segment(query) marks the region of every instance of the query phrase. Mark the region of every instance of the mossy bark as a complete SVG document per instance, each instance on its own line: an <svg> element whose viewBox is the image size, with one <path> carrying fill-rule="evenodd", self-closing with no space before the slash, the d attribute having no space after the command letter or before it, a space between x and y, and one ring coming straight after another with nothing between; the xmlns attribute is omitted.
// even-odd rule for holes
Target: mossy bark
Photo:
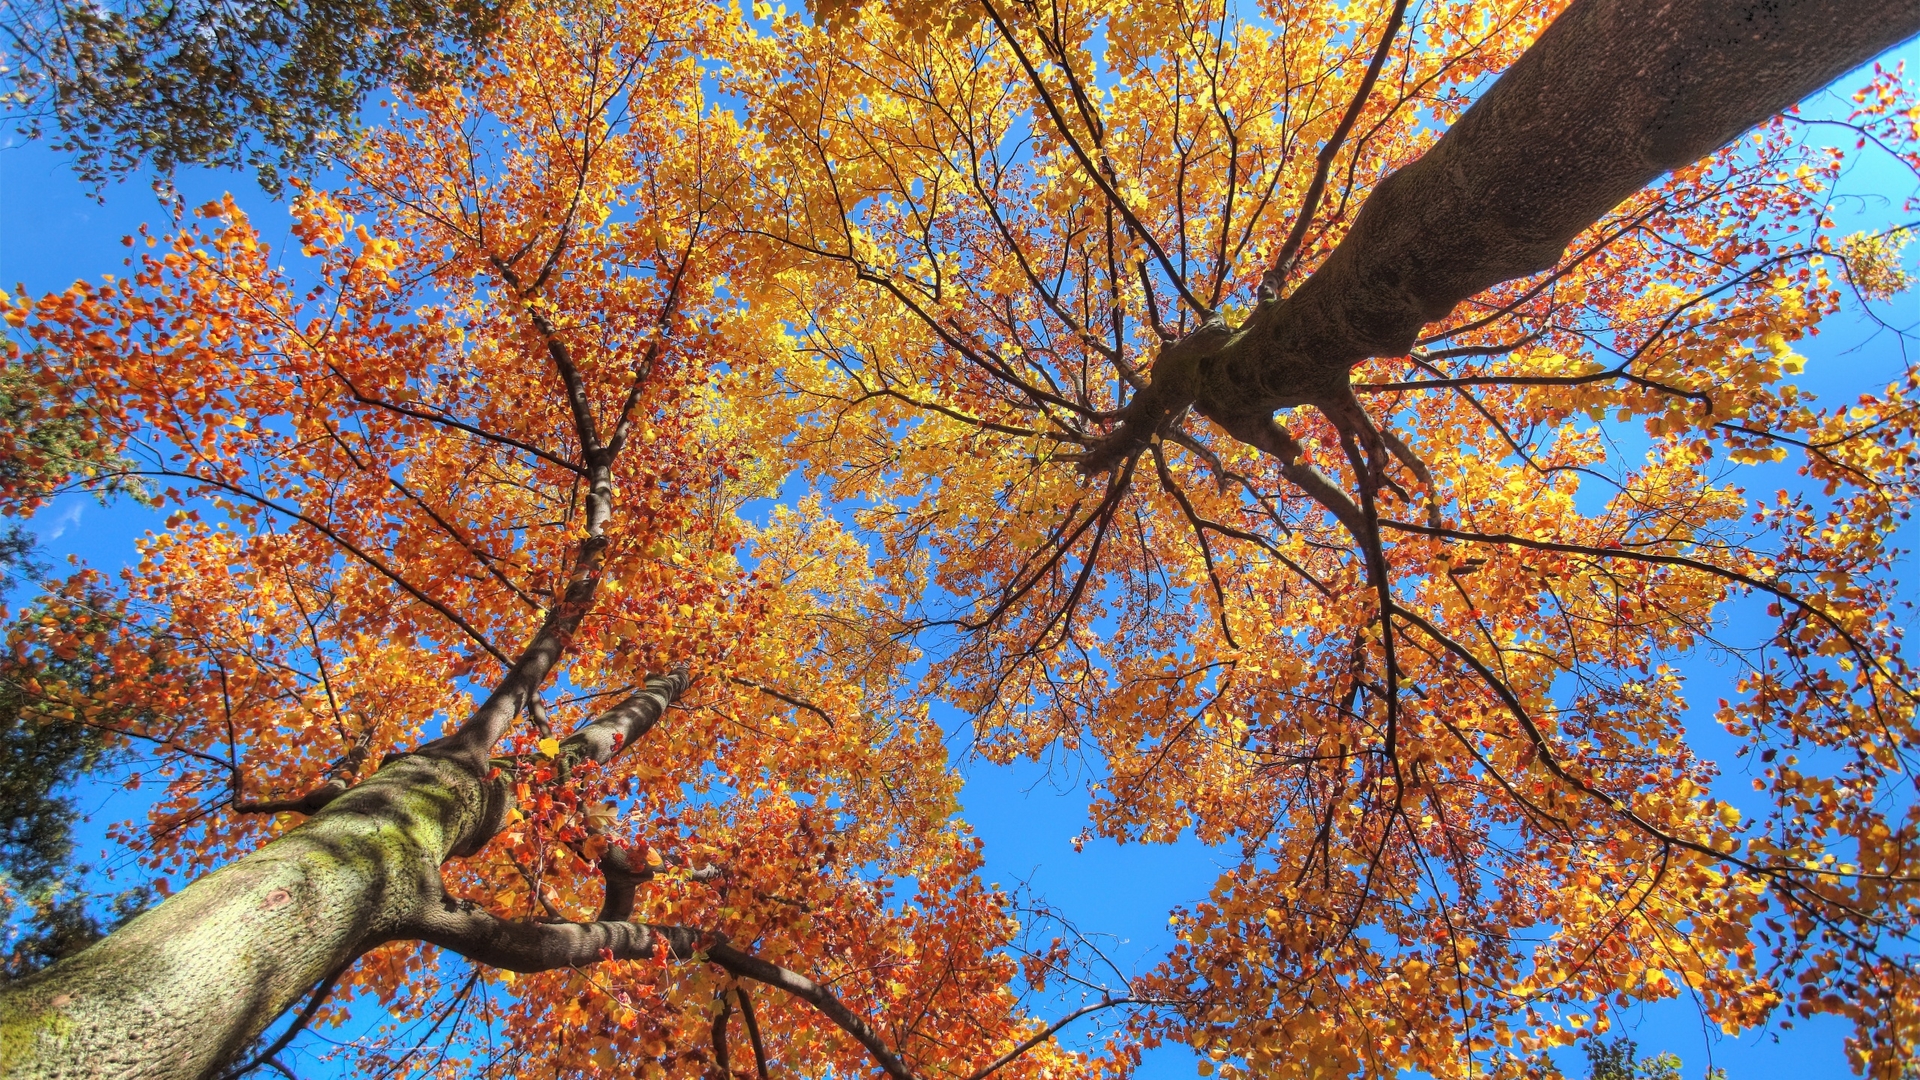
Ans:
<svg viewBox="0 0 1920 1080"><path fill-rule="evenodd" d="M331 972L367 949L400 935L412 916L441 896L439 866L447 857L492 831L486 787L463 763L411 755L395 760L298 827L244 858L204 877L94 946L31 977L0 989L0 1075L24 1078L135 1077L165 1080L216 1076L270 1023Z"/></svg>

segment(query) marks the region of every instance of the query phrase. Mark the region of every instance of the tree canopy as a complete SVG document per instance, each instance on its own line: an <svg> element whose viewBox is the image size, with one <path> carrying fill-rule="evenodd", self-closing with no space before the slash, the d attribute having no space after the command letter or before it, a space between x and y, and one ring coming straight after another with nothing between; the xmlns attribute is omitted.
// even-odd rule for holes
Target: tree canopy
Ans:
<svg viewBox="0 0 1920 1080"><path fill-rule="evenodd" d="M444 79L448 71L470 62L496 24L499 8L479 0L320 0L309 3L239 4L202 0L112 3L66 0L14 0L0 14L0 43L4 43L13 114L29 133L50 135L73 156L80 176L97 186L147 169L164 182L183 164L253 167L265 187L276 190L289 172L301 174L328 161L327 146L352 139L367 99L397 78L416 90Z"/></svg>
<svg viewBox="0 0 1920 1080"><path fill-rule="evenodd" d="M108 668L97 651L86 644L91 637L111 630L118 599L84 574L53 595L39 597L17 612L0 608L11 620L5 633L12 648L0 656L0 924L8 928L0 977L18 977L77 951L103 936L106 929L84 884L87 867L74 864L73 827L81 813L68 789L76 779L101 766L117 742L107 724L78 724L51 708L46 687L60 687L60 694L85 697ZM19 524L70 484L82 482L104 498L120 495L143 500L145 488L124 475L131 463L89 422L84 408L53 410L56 401L70 402L71 388L37 379L28 365L15 362L0 370L0 518L8 522L0 537L0 589L24 591L29 580L45 575L33 536ZM150 889L136 886L111 898L112 916L125 918L151 900ZM57 628L60 648L40 648L43 631Z"/></svg>
<svg viewBox="0 0 1920 1080"><path fill-rule="evenodd" d="M1161 1041L1193 1046L1219 1076L1539 1076L1551 1050L1602 1036L1631 1003L1687 996L1728 1031L1823 1013L1847 1018L1855 1070L1898 1080L1920 1052L1915 677L1903 653L1898 538L1916 493L1916 375L1827 403L1804 386L1797 346L1833 314L1904 290L1903 231L1841 234L1830 197L1861 153L1920 171L1920 105L1896 69L1864 76L1839 150L1789 107L1920 27L1920 6L1583 1L1356 5L991 0L741 11L696 0L584 0L501 9L475 65L411 83L340 152L338 182L294 185L295 250L273 250L232 198L136 238L124 274L7 304L10 368L38 381L36 423L88 417L96 477L156 484L173 513L89 619L44 619L29 649L103 658L86 683L20 681L52 714L164 750L165 799L123 838L188 889L82 955L0 992L0 1064L110 1051L133 1068L161 1052L115 1034L122 1012L194 1034L166 1067L193 1076L274 1057L255 1041L274 1015L338 1021L354 993L431 1024L446 1049L362 1045L359 1069L476 1075L1043 1077L1124 1074ZM995 762L1069 752L1095 776L1089 833L1137 844L1199 837L1223 865L1171 919L1178 943L1146 976L1101 985L1075 941L982 880L937 699L967 715L959 752ZM1076 1049L1052 1036L1089 1012L1117 1021ZM1730 675L1703 693L1688 661L1711 652ZM1077 1011L1051 1007L1059 986L1099 986Z"/></svg>

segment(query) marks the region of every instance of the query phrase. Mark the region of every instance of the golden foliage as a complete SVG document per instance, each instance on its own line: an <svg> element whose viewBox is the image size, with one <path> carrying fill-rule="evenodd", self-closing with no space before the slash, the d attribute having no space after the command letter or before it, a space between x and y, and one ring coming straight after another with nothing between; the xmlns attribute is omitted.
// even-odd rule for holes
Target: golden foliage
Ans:
<svg viewBox="0 0 1920 1080"><path fill-rule="evenodd" d="M182 508L122 583L135 614L106 644L173 763L145 844L152 866L199 872L283 827L222 810L245 794L304 790L353 747L404 751L462 712L561 595L581 531L580 410L625 433L601 592L574 640L551 716L562 727L670 664L691 666L696 689L643 748L604 769L559 776L543 730L528 723L499 751L519 778L519 816L486 852L448 868L457 890L503 915L590 919L603 844L630 843L655 867L645 918L706 926L834 984L921 1075L969 1075L1038 1029L1016 991L1011 901L979 883L932 697L962 706L988 760L1078 751L1096 772L1093 831L1133 843L1198 836L1229 863L1203 902L1172 914L1179 945L1129 994L1150 1003L1100 1057L1042 1046L1005 1067L1008 1076L1125 1071L1158 1040L1189 1043L1223 1076L1524 1075L1546 1050L1601 1032L1631 1003L1690 995L1727 1030L1824 1012L1852 1019L1856 1067L1891 1079L1920 1040L1912 935L1920 903L1913 676L1901 653L1894 539L1915 499L1915 377L1832 408L1806 390L1795 345L1842 305L1833 263L1869 298L1906 287L1897 237L1835 239L1821 199L1847 162L1781 119L1621 204L1545 274L1495 287L1432 326L1416 350L1354 368L1351 401L1282 415L1300 455L1290 463L1184 415L1110 472L1077 468L1173 342L1243 320L1265 280L1295 286L1340 242L1373 185L1423 152L1559 10L1528 0L1420 6L1403 28L1384 7L1276 0L1249 7L1059 0L823 5L817 17L680 0L605 0L514 11L488 64L462 83L404 97L333 190L303 190L295 206L301 262L273 252L230 200L172 236L145 236L127 277L9 306L8 314ZM617 963L507 980L463 1022L501 1021L512 1049L485 1069L591 1076L634 1065L700 1075L727 987L702 967ZM761 1026L794 1076L866 1069L859 1047L798 1003L763 994ZM432 963L406 944L376 953L351 979L409 1018L445 999ZM1881 145L1912 155L1911 95L1882 71L1857 118ZM1730 671L1723 692L1682 661L1705 654ZM1749 772L1758 802L1730 796L1728 771ZM917 641L945 637L921 681Z"/></svg>

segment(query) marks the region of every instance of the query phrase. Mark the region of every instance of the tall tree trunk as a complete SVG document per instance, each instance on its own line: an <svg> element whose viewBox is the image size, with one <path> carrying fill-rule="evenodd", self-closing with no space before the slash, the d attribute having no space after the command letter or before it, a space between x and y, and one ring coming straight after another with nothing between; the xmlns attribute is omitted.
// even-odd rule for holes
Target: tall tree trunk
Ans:
<svg viewBox="0 0 1920 1080"><path fill-rule="evenodd" d="M396 759L283 837L202 878L82 953L0 990L0 1075L11 1077L134 1077L167 1080L215 1076L277 1016L362 951L402 934L424 906L441 898L439 866L455 850L491 832L485 786L461 763L416 755Z"/></svg>
<svg viewBox="0 0 1920 1080"><path fill-rule="evenodd" d="M1239 328L1211 322L1154 363L1151 385L1127 405L1123 423L1082 462L1085 472L1102 472L1141 449L1167 418L1190 406L1248 444L1265 446L1273 412L1306 403L1339 413L1349 405L1349 370L1363 359L1407 353L1424 325L1446 317L1457 304L1501 282L1551 269L1572 239L1625 199L1662 175L1699 159L1920 30L1920 0L1575 0L1424 156L1385 179L1368 195L1349 234L1290 296L1266 296Z"/></svg>

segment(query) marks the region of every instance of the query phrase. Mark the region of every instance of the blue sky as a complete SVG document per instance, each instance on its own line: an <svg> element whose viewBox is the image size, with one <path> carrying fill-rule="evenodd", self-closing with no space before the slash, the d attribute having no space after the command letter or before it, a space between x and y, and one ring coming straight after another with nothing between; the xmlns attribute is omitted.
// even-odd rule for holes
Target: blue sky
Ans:
<svg viewBox="0 0 1920 1080"><path fill-rule="evenodd" d="M997 769L976 762L966 766L965 816L987 843L989 877L1009 887L1024 882L1055 907L1070 912L1083 929L1109 935L1110 953L1123 965L1144 969L1167 944L1167 911L1203 898L1217 874L1213 853L1192 841L1163 847L1125 846L1094 839L1077 854L1070 840L1085 826L1086 778L1069 765L1056 770L1028 763ZM0 152L0 284L32 295L119 270L125 251L119 240L145 222L164 222L164 210L140 181L111 188L99 203L75 180L62 157L13 137ZM1791 1074L1799 1080L1838 1080L1851 1075L1839 1053L1845 1026L1833 1020L1727 1038L1709 1033L1690 1004L1677 1002L1633 1011L1623 1018L1644 1051L1670 1049L1686 1059L1688 1077L1699 1076L1710 1060L1736 1080ZM48 554L112 570L128 563L141 533L162 527L158 515L127 503L105 508L81 496L68 496L47 509L34 523ZM1810 357L1808 383L1835 390L1882 384L1904 365L1895 340L1844 316L1804 349ZM178 179L189 206L233 190L269 240L285 241L286 213L243 177L190 171ZM1864 198L1846 208L1865 227L1895 214L1914 182L1889 170L1866 170L1847 181ZM140 797L104 786L79 793L92 818L83 855L108 866L118 861L100 848L106 823L140 813ZM1164 1050L1150 1056L1142 1080L1193 1077L1192 1057L1181 1050ZM1688 665L1700 699L1714 699L1705 688L1724 677L1703 660ZM1909 292L1889 311L1898 323L1920 320L1920 302ZM1573 1075L1583 1075L1576 1058L1563 1062ZM1920 50L1910 45L1900 55L1920 61Z"/></svg>

